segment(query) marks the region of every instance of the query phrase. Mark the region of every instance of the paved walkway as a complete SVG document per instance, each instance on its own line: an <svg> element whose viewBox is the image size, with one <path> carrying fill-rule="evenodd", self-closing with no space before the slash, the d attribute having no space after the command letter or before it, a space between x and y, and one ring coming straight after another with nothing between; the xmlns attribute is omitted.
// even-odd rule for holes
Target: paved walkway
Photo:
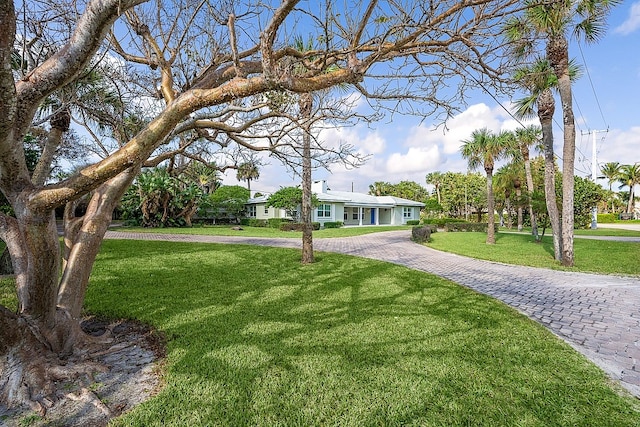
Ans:
<svg viewBox="0 0 640 427"><path fill-rule="evenodd" d="M348 238L314 239L314 250L348 254L390 262L443 277L502 301L546 327L592 361L637 397L640 398L640 278L611 276L558 271L488 262L437 251L410 241L410 230L384 232ZM213 243L232 243L297 248L301 247L301 239L289 239L158 234L109 231L106 238L159 240Z"/></svg>

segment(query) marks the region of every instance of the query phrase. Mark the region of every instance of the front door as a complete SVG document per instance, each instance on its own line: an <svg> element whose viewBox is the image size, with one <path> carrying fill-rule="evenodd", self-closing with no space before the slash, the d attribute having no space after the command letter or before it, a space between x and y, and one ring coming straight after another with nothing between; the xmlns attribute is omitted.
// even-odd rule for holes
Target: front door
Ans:
<svg viewBox="0 0 640 427"><path fill-rule="evenodd" d="M375 220L375 209L372 208L371 211L371 223L372 225L376 223Z"/></svg>

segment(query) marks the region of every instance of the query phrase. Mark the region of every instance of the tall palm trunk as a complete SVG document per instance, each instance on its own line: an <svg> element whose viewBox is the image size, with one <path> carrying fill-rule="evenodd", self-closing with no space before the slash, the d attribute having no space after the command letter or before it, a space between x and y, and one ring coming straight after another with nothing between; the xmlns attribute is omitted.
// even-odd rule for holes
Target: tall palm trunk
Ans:
<svg viewBox="0 0 640 427"><path fill-rule="evenodd" d="M533 209L532 198L531 198L535 189L533 179L530 162L529 147L525 145L521 148L525 168L526 182L527 186L527 190L529 194L528 205L532 230L532 234L534 237L535 241L539 241L540 239L538 230L536 217L535 213Z"/></svg>
<svg viewBox="0 0 640 427"><path fill-rule="evenodd" d="M302 215L303 232L302 241L302 264L314 263L312 228L312 221L311 190L312 186L311 167L311 145L310 124L312 112L313 99L311 94L306 93L301 95L299 103L300 109L300 114L303 122L302 127L303 131L302 140L303 144L302 167L302 182L303 190L301 211Z"/></svg>
<svg viewBox="0 0 640 427"><path fill-rule="evenodd" d="M487 195L488 223L487 235L486 244L495 244L495 198L493 190L493 168L486 167L485 170L487 177Z"/></svg>
<svg viewBox="0 0 640 427"><path fill-rule="evenodd" d="M555 102L551 90L547 88L542 91L538 99L538 115L541 125L544 150L545 171L544 175L545 201L553 235L554 256L557 261L561 261L562 257L561 240L561 226L560 219L556 197L555 182L555 167L553 143L553 115L555 111Z"/></svg>
<svg viewBox="0 0 640 427"><path fill-rule="evenodd" d="M558 80L558 89L562 106L563 116L564 140L563 148L562 205L562 264L569 267L574 265L574 173L575 157L575 123L572 105L572 94L569 67L568 42L564 36L558 36L550 39L547 45L547 56Z"/></svg>

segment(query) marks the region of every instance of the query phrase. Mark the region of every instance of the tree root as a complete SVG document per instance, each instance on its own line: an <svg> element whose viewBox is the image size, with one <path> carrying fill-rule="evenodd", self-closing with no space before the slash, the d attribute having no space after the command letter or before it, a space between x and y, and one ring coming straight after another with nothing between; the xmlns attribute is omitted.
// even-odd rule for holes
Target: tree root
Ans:
<svg viewBox="0 0 640 427"><path fill-rule="evenodd" d="M52 424L106 426L109 420L152 395L159 385L159 371L153 369L154 362L164 355L164 341L148 327L137 323L124 321L112 323L94 319L83 321L82 334L71 356L60 358L35 336L25 324L22 329L14 328L12 335L0 333L0 409L0 417L11 426L20 426L20 418L30 412L35 412ZM19 322L19 317L12 313L5 318L0 312L0 326L16 326L14 320Z"/></svg>

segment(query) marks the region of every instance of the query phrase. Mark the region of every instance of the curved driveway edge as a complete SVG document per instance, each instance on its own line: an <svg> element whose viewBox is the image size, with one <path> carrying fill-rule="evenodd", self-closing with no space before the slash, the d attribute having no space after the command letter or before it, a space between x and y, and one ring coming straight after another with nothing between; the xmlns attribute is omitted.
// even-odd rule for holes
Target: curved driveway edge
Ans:
<svg viewBox="0 0 640 427"><path fill-rule="evenodd" d="M341 253L390 262L443 277L504 302L547 328L593 362L635 396L640 398L640 278L578 273L509 265L475 259L438 251L410 241L410 231L401 230L376 233L346 238L314 239L314 250ZM227 243L294 248L301 248L301 239L212 236L108 231L105 237L112 239L154 240L211 243Z"/></svg>

